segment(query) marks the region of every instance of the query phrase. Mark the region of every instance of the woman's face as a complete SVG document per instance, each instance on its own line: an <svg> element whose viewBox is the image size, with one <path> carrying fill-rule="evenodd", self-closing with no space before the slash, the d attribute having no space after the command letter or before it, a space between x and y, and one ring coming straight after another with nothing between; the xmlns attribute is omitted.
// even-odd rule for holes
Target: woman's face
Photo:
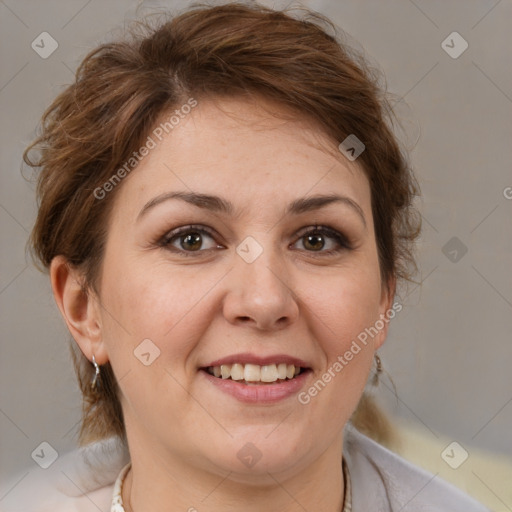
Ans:
<svg viewBox="0 0 512 512"><path fill-rule="evenodd" d="M246 101L232 99L220 101L202 100L160 141L153 135L156 145L119 186L111 218L101 276L98 319L102 342L96 357L110 360L121 389L123 410L133 459L156 456L169 467L200 468L241 479L269 473L287 475L307 467L330 447L341 450L342 429L357 405L370 371L375 349L385 340L385 328L362 344L360 335L382 318L391 305L389 295L381 284L368 181L357 163L321 148L337 148L311 124L278 120ZM228 363L262 363L256 366L234 368L248 378L276 379L272 364L296 363L309 369L287 382L250 384L207 374L205 368L218 365L226 358ZM346 199L329 202L309 202L312 197L336 195ZM190 201L169 197L176 192L189 195ZM330 231L315 231L315 225L327 226ZM173 231L194 224L177 235ZM190 199L195 193L209 198Z"/></svg>

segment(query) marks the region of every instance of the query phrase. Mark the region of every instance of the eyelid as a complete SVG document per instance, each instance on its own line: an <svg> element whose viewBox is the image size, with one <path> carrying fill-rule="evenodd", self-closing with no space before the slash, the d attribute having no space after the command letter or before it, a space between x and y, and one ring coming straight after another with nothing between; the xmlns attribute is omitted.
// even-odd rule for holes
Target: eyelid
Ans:
<svg viewBox="0 0 512 512"><path fill-rule="evenodd" d="M339 237L344 239L348 244L348 237L338 230L328 225L318 224L313 224L303 228L298 231L296 236L299 238L309 233L315 232L319 232L328 234L333 237Z"/></svg>
<svg viewBox="0 0 512 512"><path fill-rule="evenodd" d="M313 256L317 255L321 256L335 254L343 251L344 250L349 250L353 249L353 245L350 239L342 232L328 225L314 224L315 225L308 226L300 230L297 234L297 241L309 233L319 233L335 240L339 247L337 248L325 251L305 251Z"/></svg>
<svg viewBox="0 0 512 512"><path fill-rule="evenodd" d="M186 225L178 227L166 232L161 239L163 242L167 242L173 238L182 234L187 233L190 231L195 231L207 233L209 236L214 237L216 233L208 227L203 225L195 224L189 224L191 225Z"/></svg>

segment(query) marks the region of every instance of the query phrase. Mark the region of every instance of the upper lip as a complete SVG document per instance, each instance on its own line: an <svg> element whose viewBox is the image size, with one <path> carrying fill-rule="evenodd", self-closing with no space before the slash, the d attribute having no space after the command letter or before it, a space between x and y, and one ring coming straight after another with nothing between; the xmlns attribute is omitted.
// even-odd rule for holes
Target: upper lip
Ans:
<svg viewBox="0 0 512 512"><path fill-rule="evenodd" d="M310 368L310 364L305 361L286 354L276 354L262 357L262 356L249 353L242 353L238 354L233 354L228 356L211 362L204 367L211 367L237 363L244 364L253 364L261 366L273 364L278 364L283 363L295 365L295 366L305 368Z"/></svg>

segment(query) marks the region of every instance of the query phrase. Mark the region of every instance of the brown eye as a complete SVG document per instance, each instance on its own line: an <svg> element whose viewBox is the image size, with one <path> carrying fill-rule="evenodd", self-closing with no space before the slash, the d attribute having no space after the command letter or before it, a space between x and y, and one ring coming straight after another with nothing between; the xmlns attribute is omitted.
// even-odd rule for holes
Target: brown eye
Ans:
<svg viewBox="0 0 512 512"><path fill-rule="evenodd" d="M323 235L319 234L314 234L310 235L306 235L302 238L305 240L304 245L306 248L310 248L315 251L320 250L324 247L325 243L323 240Z"/></svg>
<svg viewBox="0 0 512 512"><path fill-rule="evenodd" d="M338 253L344 250L350 250L351 248L350 244L345 236L336 230L327 226L315 226L314 228L302 233L299 239L303 244L303 246L307 252L319 253L321 255L329 255ZM327 250L322 250L327 246Z"/></svg>
<svg viewBox="0 0 512 512"><path fill-rule="evenodd" d="M213 235L209 231L204 228L200 228L193 226L186 226L184 227L178 228L166 234L159 243L159 245L171 251L187 256L192 255L191 253L198 253L205 252L213 248L222 248L222 246L212 242L210 247L204 248L205 238L209 238L214 242Z"/></svg>
<svg viewBox="0 0 512 512"><path fill-rule="evenodd" d="M185 235L180 237L181 243L182 248L193 250L198 250L202 244L201 234L194 232L194 233Z"/></svg>

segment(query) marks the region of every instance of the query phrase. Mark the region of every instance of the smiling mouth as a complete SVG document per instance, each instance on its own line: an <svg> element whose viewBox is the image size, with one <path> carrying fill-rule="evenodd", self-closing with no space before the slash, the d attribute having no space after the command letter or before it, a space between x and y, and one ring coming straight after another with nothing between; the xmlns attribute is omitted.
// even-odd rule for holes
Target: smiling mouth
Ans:
<svg viewBox="0 0 512 512"><path fill-rule="evenodd" d="M217 366L211 366L200 369L219 379L236 381L242 384L252 385L275 384L292 380L299 375L310 370L310 369L284 363L267 365L261 366L253 364L242 364L237 363L233 364L228 364Z"/></svg>

